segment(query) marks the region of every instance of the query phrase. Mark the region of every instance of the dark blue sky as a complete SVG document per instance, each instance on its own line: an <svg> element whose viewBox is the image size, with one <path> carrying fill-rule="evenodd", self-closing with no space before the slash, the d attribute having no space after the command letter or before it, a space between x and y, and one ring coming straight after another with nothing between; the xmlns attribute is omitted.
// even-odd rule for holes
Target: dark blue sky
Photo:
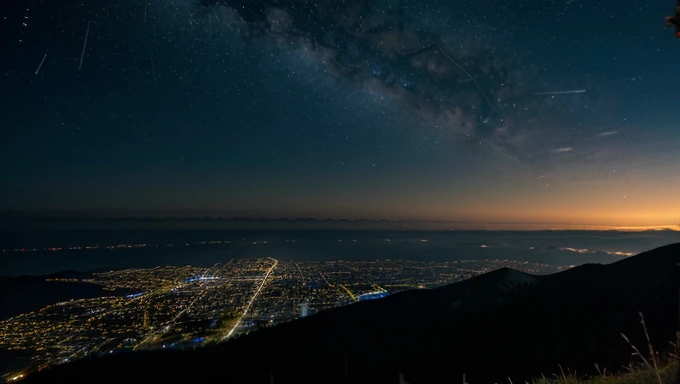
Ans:
<svg viewBox="0 0 680 384"><path fill-rule="evenodd" d="M631 226L671 225L680 222L677 192L680 188L678 85L680 81L680 41L663 28L663 18L673 10L673 1L629 1L603 5L585 1L319 1L315 2L226 0L216 4L195 0L94 2L31 0L11 5L3 21L1 162L4 167L0 209L15 211L53 211L106 214L350 218Z"/></svg>

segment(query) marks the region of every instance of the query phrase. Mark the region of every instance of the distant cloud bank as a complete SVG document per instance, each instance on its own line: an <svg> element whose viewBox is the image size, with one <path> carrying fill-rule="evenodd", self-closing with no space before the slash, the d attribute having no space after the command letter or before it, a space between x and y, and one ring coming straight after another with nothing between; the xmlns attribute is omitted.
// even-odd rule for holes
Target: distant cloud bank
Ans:
<svg viewBox="0 0 680 384"><path fill-rule="evenodd" d="M603 132L596 135L599 137L603 137L610 136L618 134L618 131L606 131L608 132Z"/></svg>
<svg viewBox="0 0 680 384"><path fill-rule="evenodd" d="M558 153L562 153L571 152L573 148L571 147L561 147L563 148L558 148L551 151L551 153L557 154Z"/></svg>

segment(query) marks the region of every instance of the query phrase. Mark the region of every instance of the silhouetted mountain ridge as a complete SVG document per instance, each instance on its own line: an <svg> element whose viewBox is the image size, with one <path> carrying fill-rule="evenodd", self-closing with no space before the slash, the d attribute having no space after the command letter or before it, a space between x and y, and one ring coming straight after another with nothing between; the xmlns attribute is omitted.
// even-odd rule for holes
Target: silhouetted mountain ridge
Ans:
<svg viewBox="0 0 680 384"><path fill-rule="evenodd" d="M369 383L397 383L401 371L409 383L458 382L464 373L471 384L529 380L534 377L559 372L558 364L584 374L595 373L594 364L615 372L632 360L630 347L619 335L623 332L638 346L646 345L638 313L644 313L653 346L662 351L674 337L678 324L678 291L680 287L680 244L673 244L607 265L584 265L549 276L536 276L505 268L490 272L462 282L430 290L405 291L380 300L358 303L324 312L270 329L264 329L220 346L194 352L137 354L65 365L35 376L28 382L130 382L133 378L153 377L155 381L186 379L201 381L268 383L273 372L277 383Z"/></svg>
<svg viewBox="0 0 680 384"><path fill-rule="evenodd" d="M143 223L164 222L259 222L268 223L272 222L291 223L306 223L313 222L318 223L329 222L338 223L342 222L357 223L387 223L391 221L385 219L371 219L361 218L357 219L343 218L322 218L300 217L225 217L221 216L211 217L183 217L161 216L124 216L120 217L110 216L84 216L52 215L40 215L0 214L0 222L94 222L139 222Z"/></svg>

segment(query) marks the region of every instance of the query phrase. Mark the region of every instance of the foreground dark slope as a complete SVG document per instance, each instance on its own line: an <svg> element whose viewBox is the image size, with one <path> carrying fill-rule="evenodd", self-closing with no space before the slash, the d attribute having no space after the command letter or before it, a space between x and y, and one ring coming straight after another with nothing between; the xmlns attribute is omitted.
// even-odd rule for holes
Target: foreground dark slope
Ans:
<svg viewBox="0 0 680 384"><path fill-rule="evenodd" d="M276 383L366 382L377 383L398 383L398 373L403 372L409 383L459 382L464 372L470 384L507 381L508 375L515 383L559 371L558 364L585 373L594 373L594 363L615 372L631 360L630 348L620 336L621 331L642 348L646 344L637 312L643 312L654 345L663 351L674 338L678 323L678 289L680 285L680 243L656 249L609 265L585 265L551 276L534 276L508 269L497 270L466 281L432 290L407 291L375 302L363 302L329 311L270 329L260 331L218 347L192 352L139 354L86 361L53 368L28 378L28 382L50 383L61 382L116 382L177 380L258 383L269 383L272 372Z"/></svg>

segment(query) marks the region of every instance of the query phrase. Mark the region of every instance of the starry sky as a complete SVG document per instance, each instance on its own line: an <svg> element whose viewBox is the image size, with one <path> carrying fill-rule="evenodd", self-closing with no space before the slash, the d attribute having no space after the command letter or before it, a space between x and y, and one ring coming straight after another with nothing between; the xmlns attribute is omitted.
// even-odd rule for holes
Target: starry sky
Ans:
<svg viewBox="0 0 680 384"><path fill-rule="evenodd" d="M635 0L605 4L582 0L527 1L507 0L119 0L115 1L27 0L7 5L3 18L0 68L2 119L0 162L3 168L0 207L4 212L191 217L299 217L495 223L548 228L555 225L619 227L680 225L680 155L680 41L662 24L675 2Z"/></svg>

